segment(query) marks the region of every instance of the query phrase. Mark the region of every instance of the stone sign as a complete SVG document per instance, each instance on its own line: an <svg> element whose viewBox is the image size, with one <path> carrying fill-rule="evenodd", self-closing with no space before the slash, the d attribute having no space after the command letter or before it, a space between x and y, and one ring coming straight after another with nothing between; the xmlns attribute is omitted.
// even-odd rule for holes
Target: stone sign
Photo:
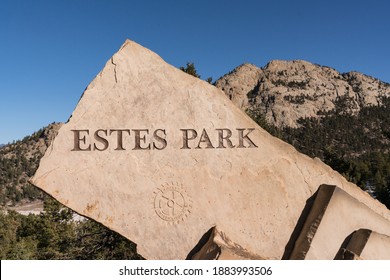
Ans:
<svg viewBox="0 0 390 280"><path fill-rule="evenodd" d="M216 258L220 255L226 258L258 258L281 259L295 241L294 237L300 225L299 221L308 201L322 184L335 185L389 223L390 213L384 206L317 159L312 159L296 151L293 147L270 135L233 104L221 90L166 63L156 54L128 39L86 89L68 122L63 125L41 161L38 169L31 182L80 214L92 218L136 243L138 251L146 259ZM382 234L390 235L389 229L378 225L374 230ZM208 248L213 248L222 254L211 254Z"/></svg>

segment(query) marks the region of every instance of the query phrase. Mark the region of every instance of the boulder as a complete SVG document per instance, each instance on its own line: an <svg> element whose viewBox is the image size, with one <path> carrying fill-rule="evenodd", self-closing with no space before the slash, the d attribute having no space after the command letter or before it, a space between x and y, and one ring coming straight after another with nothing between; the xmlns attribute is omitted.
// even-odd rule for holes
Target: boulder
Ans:
<svg viewBox="0 0 390 280"><path fill-rule="evenodd" d="M166 63L158 55L128 39L116 54L110 58L102 70L86 89L67 123L62 126L41 161L38 170L30 181L65 205L82 215L92 218L136 243L139 254L148 259L186 259L199 243L206 232L216 226L235 244L239 244L241 250L263 258L278 259L282 257L307 201L322 184L335 185L388 222L390 218L389 211L380 203L319 160L310 158L298 152L291 146L267 133L229 100L221 90ZM351 208L350 216L355 215Z"/></svg>

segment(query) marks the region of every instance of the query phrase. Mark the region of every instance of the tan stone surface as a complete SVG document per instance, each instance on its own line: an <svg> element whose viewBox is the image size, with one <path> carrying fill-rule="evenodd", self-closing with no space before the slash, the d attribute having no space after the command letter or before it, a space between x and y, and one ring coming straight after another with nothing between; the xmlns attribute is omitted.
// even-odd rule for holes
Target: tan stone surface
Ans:
<svg viewBox="0 0 390 280"><path fill-rule="evenodd" d="M360 255L361 258L367 260L390 260L390 239L389 235L382 234L375 232L371 232L371 233L367 242L365 245L363 250Z"/></svg>
<svg viewBox="0 0 390 280"><path fill-rule="evenodd" d="M332 186L323 185L319 189L313 205L297 240L293 251L290 257L292 259L319 259L323 260L335 258L340 248L350 234L356 230L363 227L368 227L374 230L388 234L390 233L390 222L382 216L376 213L353 197L339 188ZM356 250L357 246L352 246L353 243L361 244L361 240L360 235L358 241L352 242L350 246L345 249L358 255L361 253Z"/></svg>
<svg viewBox="0 0 390 280"><path fill-rule="evenodd" d="M371 260L390 260L390 237L386 235L378 233L368 229L360 229L353 233L350 240L345 248L347 250L358 256L360 259Z"/></svg>
<svg viewBox="0 0 390 280"><path fill-rule="evenodd" d="M138 252L148 259L185 259L206 231L216 226L244 249L267 258L280 259L307 199L314 193L321 184L330 184L339 186L388 222L390 217L387 209L319 160L314 160L297 152L293 147L271 136L257 125L228 99L222 91L205 82L186 74L165 62L156 54L131 41L126 41L87 88L68 122L61 127L57 136L41 161L39 168L31 182L80 214L93 218L138 244ZM230 129L233 148L210 148L218 146L218 133L217 129ZM198 134L197 139L189 141L189 149L183 149L183 132L179 129L195 129ZM242 140L244 148L239 148L239 133L238 129L246 129L245 134L254 129L248 136L257 147L251 146L247 138ZM112 129L130 129L130 134L123 132L123 143L118 143L118 133ZM199 149L194 148L199 142L203 129L208 133L210 144L204 134ZM137 141L142 149L150 146L150 150L133 150ZM103 152L93 148L104 149L106 142L101 139L106 139L109 146ZM91 151L72 151L76 148L85 149L91 147ZM88 130L90 135L82 131L78 136L75 131ZM228 147L230 143L225 140L223 146ZM148 133L138 129L148 129ZM351 210L350 215L357 215Z"/></svg>
<svg viewBox="0 0 390 280"><path fill-rule="evenodd" d="M229 239L229 237L223 232L214 227L211 232L210 236L206 243L190 258L196 260L259 260L264 258L249 251L243 248L238 244Z"/></svg>

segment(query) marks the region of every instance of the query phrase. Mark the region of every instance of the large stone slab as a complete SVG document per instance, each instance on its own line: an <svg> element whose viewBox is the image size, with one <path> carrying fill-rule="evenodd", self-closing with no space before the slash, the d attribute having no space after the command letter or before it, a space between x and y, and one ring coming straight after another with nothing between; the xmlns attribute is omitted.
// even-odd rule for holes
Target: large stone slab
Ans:
<svg viewBox="0 0 390 280"><path fill-rule="evenodd" d="M312 207L298 238L296 240L294 249L290 257L292 259L334 259L348 236L355 231L363 227L368 227L376 231L388 234L390 233L390 225L389 221L347 193L336 186L322 185L319 189ZM361 257L360 251L353 249L359 247L351 245L362 242L361 233L360 231L347 250Z"/></svg>
<svg viewBox="0 0 390 280"><path fill-rule="evenodd" d="M271 136L228 100L223 92L210 84L188 75L163 61L158 55L132 41L126 41L87 88L68 122L61 127L58 134L42 159L39 167L31 182L79 213L98 221L137 243L139 253L148 259L185 259L206 232L216 226L244 250L265 258L281 258L307 200L321 184L337 185L387 221L390 217L387 209L319 160L314 160L298 152L291 146Z"/></svg>

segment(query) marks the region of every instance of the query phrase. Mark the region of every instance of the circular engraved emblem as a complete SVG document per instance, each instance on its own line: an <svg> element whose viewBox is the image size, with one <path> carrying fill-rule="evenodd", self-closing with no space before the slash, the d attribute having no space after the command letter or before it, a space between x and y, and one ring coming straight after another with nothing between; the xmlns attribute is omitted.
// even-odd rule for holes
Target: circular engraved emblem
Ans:
<svg viewBox="0 0 390 280"><path fill-rule="evenodd" d="M157 215L162 219L171 223L179 222L184 220L190 212L192 202L188 195L185 191L181 184L177 183L167 183L158 188L154 193L155 194L154 201L154 208Z"/></svg>

